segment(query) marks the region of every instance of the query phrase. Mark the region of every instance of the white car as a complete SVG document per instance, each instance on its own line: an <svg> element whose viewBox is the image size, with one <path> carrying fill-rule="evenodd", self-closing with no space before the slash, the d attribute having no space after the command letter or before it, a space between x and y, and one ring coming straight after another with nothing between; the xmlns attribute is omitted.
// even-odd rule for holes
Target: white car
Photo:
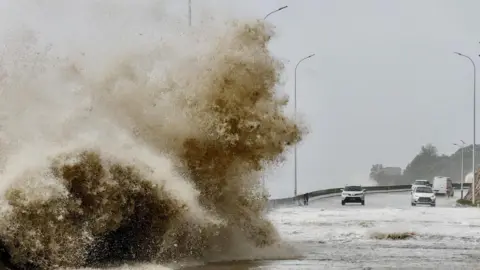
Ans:
<svg viewBox="0 0 480 270"><path fill-rule="evenodd" d="M416 181L412 184L411 188L412 192L416 187L421 186L431 186L428 180L414 180Z"/></svg>
<svg viewBox="0 0 480 270"><path fill-rule="evenodd" d="M360 203L365 206L365 189L364 189L360 186L346 186L343 190L342 188L341 201L342 205L353 202Z"/></svg>
<svg viewBox="0 0 480 270"><path fill-rule="evenodd" d="M411 193L411 204L412 206L416 206L418 204L426 204L430 205L433 207L437 206L436 205L436 197L431 187L427 186L417 186Z"/></svg>

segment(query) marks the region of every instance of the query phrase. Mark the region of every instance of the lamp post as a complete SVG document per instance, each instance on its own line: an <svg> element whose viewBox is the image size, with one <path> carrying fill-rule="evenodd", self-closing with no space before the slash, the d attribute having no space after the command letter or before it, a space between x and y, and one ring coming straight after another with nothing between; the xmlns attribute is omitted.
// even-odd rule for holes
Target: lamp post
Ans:
<svg viewBox="0 0 480 270"><path fill-rule="evenodd" d="M310 58L314 56L316 54L312 54L303 58L298 61L295 67L294 80L294 115L296 121L297 119L297 69L300 63L301 63L305 60ZM297 183L298 185L297 176L297 146L295 143L294 148L294 195L296 198L297 194Z"/></svg>
<svg viewBox="0 0 480 270"><path fill-rule="evenodd" d="M286 8L288 8L288 6L284 6L282 7L281 7L273 11L272 11L265 16L264 19L265 20L271 15ZM265 190L265 177L263 177L262 180L262 185Z"/></svg>
<svg viewBox="0 0 480 270"><path fill-rule="evenodd" d="M460 148L461 148L461 182L461 199L463 199L463 193L464 175L464 150L465 142L463 140L459 140L462 142L462 145L460 145L456 143L453 144L457 146Z"/></svg>
<svg viewBox="0 0 480 270"><path fill-rule="evenodd" d="M265 21L269 15L270 16L272 14L282 10L288 7L289 6L285 6L281 7L267 14L264 18Z"/></svg>
<svg viewBox="0 0 480 270"><path fill-rule="evenodd" d="M458 55L466 58L469 59L472 64L474 73L473 76L473 134L472 155L472 172L473 176L472 187L472 202L474 205L475 201L475 179L476 181L475 172L476 168L475 159L475 153L476 143L475 139L476 135L476 66L473 60L468 56L458 52L454 53Z"/></svg>
<svg viewBox="0 0 480 270"><path fill-rule="evenodd" d="M193 25L192 24L192 12L191 7L192 1L190 0L188 0L188 12L189 22L189 26Z"/></svg>

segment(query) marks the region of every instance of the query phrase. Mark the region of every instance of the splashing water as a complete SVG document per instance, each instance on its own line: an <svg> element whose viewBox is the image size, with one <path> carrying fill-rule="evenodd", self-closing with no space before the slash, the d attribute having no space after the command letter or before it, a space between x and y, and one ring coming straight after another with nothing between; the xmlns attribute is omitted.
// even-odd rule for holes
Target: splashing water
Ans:
<svg viewBox="0 0 480 270"><path fill-rule="evenodd" d="M279 163L287 147L299 141L304 130L282 113L287 99L276 97L275 91L283 65L273 58L266 47L273 33L263 22L233 24L212 36L206 34L189 53L175 55L173 46L154 38L138 47L131 44L108 42L109 48L98 44L93 48L56 50L55 43L44 52L36 50L42 43L39 33L24 31L14 36L3 50L0 74L0 127L1 209L0 240L14 265L21 268L35 267L46 269L61 267L76 267L128 261L148 262L190 259L205 261L243 256L253 249L261 249L277 244L280 240L275 229L264 215L267 200L259 184L259 177L264 168ZM103 32L105 40L115 37Z"/></svg>

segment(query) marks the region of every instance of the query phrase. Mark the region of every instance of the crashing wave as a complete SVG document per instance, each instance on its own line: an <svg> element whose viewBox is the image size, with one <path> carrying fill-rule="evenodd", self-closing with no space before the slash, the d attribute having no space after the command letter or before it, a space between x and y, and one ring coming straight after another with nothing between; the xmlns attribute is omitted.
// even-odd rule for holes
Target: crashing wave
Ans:
<svg viewBox="0 0 480 270"><path fill-rule="evenodd" d="M267 199L259 184L259 177L264 168L279 163L288 147L300 141L303 131L293 120L285 116L283 109L288 102L274 93L283 67L268 51L267 44L273 33L262 21L245 24L234 24L221 34L196 59L187 57L166 61L162 46L147 50L128 51L105 61L104 70L93 66L97 59L74 61L70 59L25 52L24 58L35 58L35 68L25 74L25 66L8 65L6 57L0 84L4 100L0 102L1 145L2 217L0 224L0 238L6 260L17 268L35 268L46 269L108 264L129 261L143 262L174 261L185 259L205 261L236 256L279 243L277 232L265 215ZM158 68L158 63L170 63L169 69Z"/></svg>

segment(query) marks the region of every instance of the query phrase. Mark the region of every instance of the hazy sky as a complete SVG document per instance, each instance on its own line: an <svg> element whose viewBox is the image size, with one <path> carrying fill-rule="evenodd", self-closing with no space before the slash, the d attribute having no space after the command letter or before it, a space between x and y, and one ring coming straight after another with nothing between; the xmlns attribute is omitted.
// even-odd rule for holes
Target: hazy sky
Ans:
<svg viewBox="0 0 480 270"><path fill-rule="evenodd" d="M480 42L480 2L473 0L454 1L436 0L415 1L411 0L384 1L380 0L328 0L278 1L270 0L229 2L228 9L238 17L260 17L285 4L288 8L270 16L268 20L275 25L278 34L271 44L271 49L277 56L286 61L286 83L284 91L293 96L294 66L299 59L311 53L316 53L315 57L302 63L298 69L297 94L298 109L309 125L311 132L299 148L298 155L298 170L299 192L340 186L346 183L368 183L368 176L371 165L377 163L404 168L415 155L423 144L432 143L438 147L440 152L450 153L456 150L452 143L463 139L468 143L472 143L473 68L468 59L457 56L453 52L458 51L470 56L479 64ZM293 192L293 163L291 159L270 177L268 182L273 197L290 196Z"/></svg>
<svg viewBox="0 0 480 270"><path fill-rule="evenodd" d="M274 54L285 62L284 87L279 90L293 96L294 67L298 60L312 53L317 55L302 63L298 69L297 100L299 114L304 118L311 131L299 147L298 156L298 169L299 193L319 189L341 186L345 184L369 184L368 176L371 165L377 163L404 168L424 144L433 143L442 152L450 153L456 150L452 143L464 139L468 144L472 142L473 69L469 61L452 53L458 51L470 56L479 64L480 42L480 0L449 1L443 0L360 0L261 0L228 1L224 0L192 0L193 28L200 29L205 21L223 21L227 19L257 19L286 4L290 7L268 17L268 21L276 26L277 34L270 47ZM293 192L293 159L289 158L285 164L270 175L267 182L273 197L291 196ZM19 1L16 9L10 11L12 1L0 0L0 9L9 9L10 19L19 18L41 24L40 17L29 16L27 5L42 5L43 1ZM187 23L187 0L158 1L166 3L164 13L175 16L179 24ZM56 9L49 9L48 19L53 22L69 4L64 3ZM62 28L62 24L52 23L52 27ZM150 1L137 1L140 6Z"/></svg>

